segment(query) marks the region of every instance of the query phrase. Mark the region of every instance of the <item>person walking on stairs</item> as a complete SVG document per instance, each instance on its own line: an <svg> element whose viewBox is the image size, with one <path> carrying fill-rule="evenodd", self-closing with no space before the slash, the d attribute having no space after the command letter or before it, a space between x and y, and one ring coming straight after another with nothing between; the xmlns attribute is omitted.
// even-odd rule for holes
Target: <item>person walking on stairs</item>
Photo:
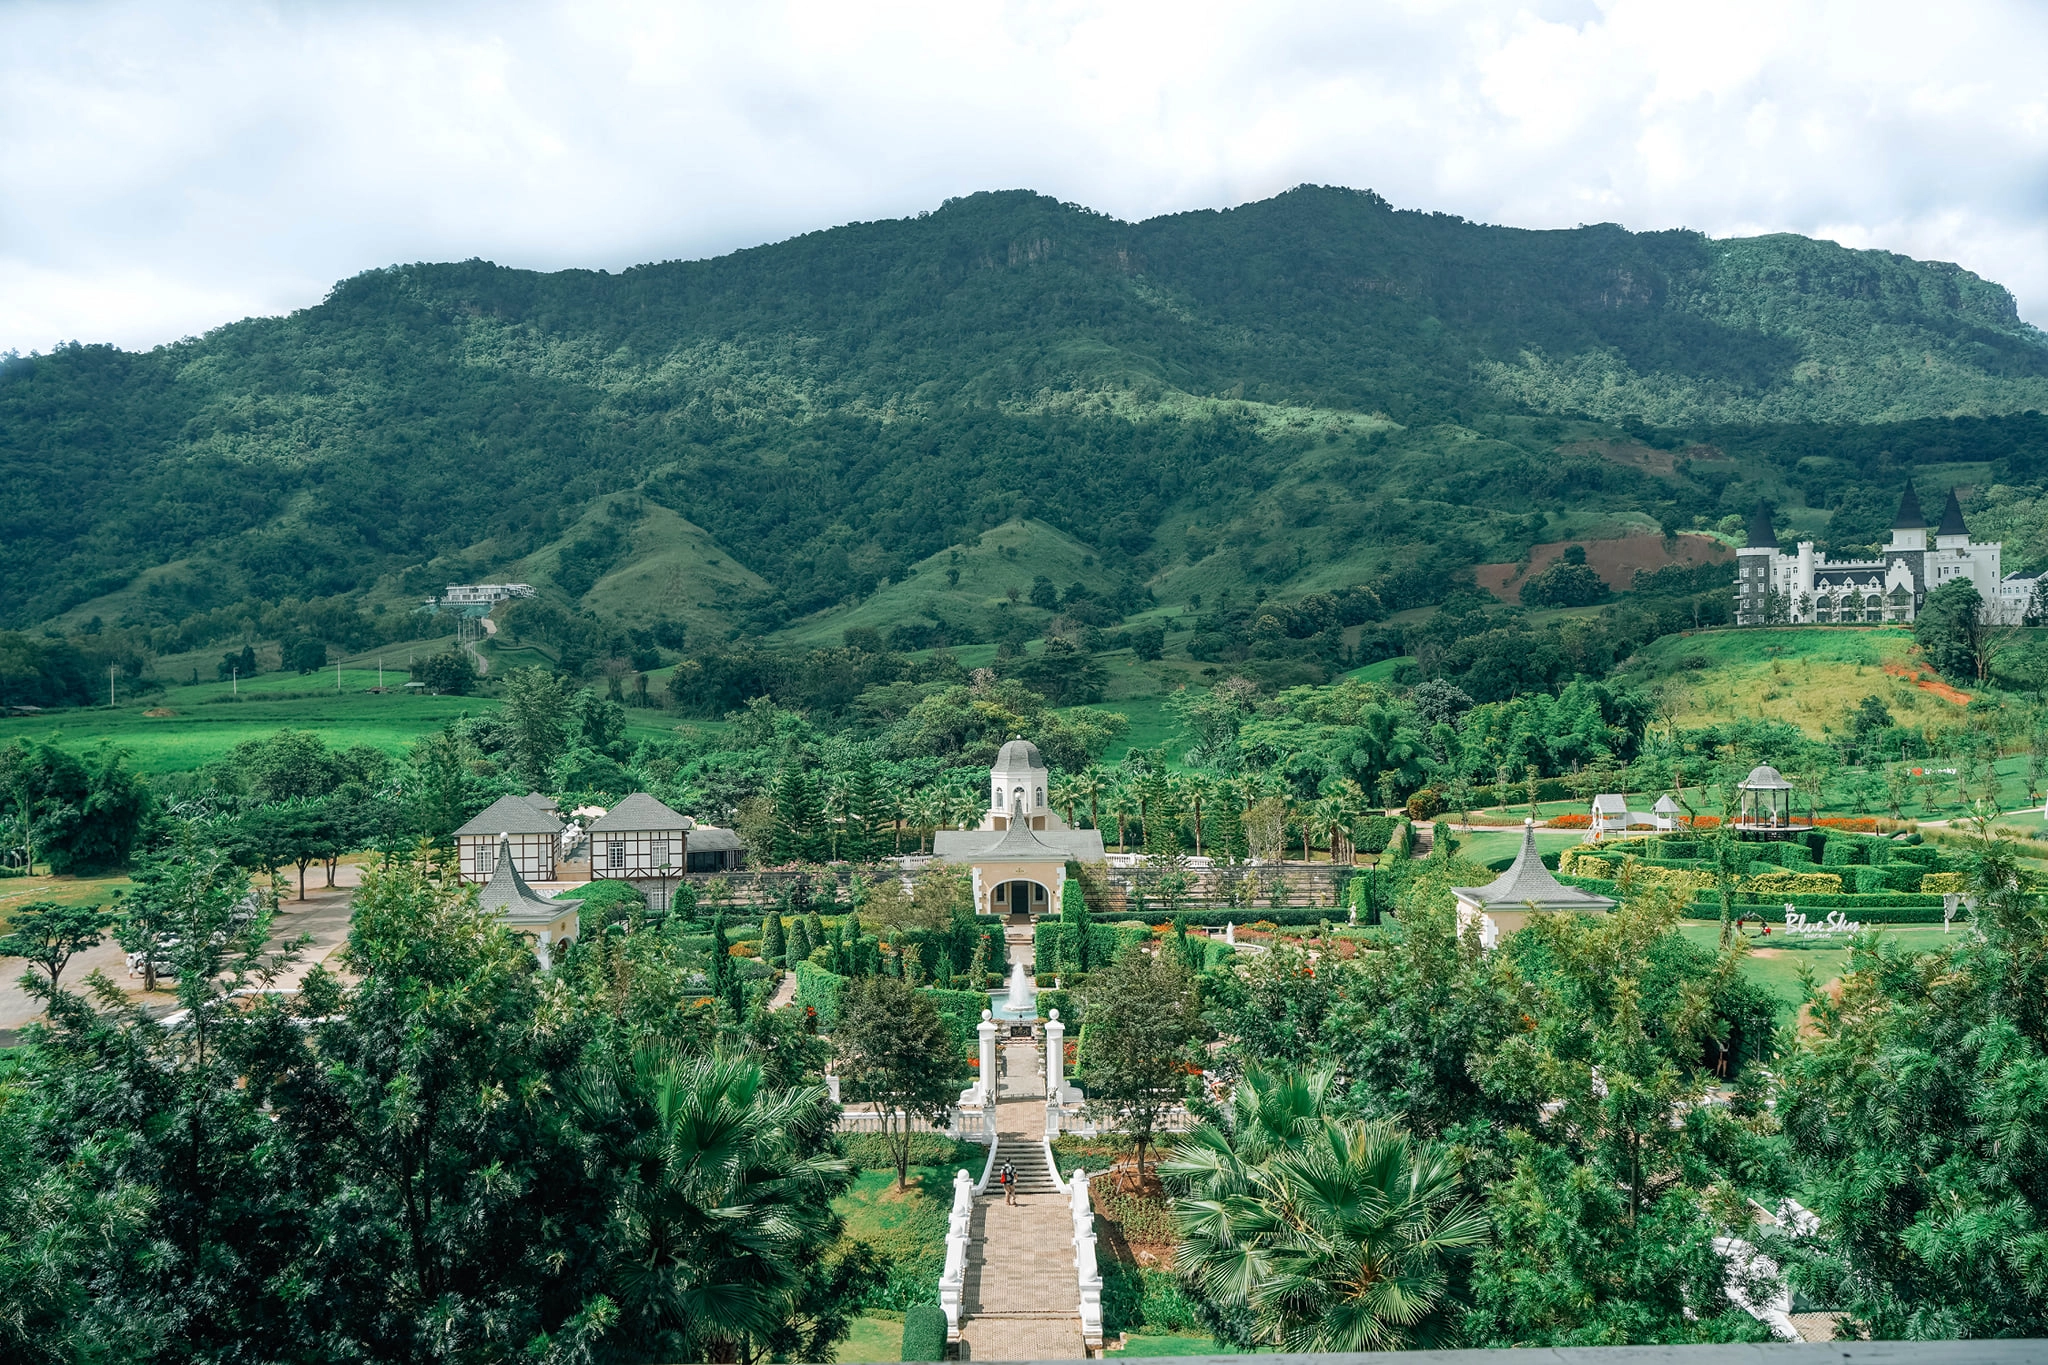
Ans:
<svg viewBox="0 0 2048 1365"><path fill-rule="evenodd" d="M999 1174L999 1180L1004 1189L1006 1204L1014 1206L1016 1202L1016 1172L1013 1164L1006 1161L1001 1168Z"/></svg>

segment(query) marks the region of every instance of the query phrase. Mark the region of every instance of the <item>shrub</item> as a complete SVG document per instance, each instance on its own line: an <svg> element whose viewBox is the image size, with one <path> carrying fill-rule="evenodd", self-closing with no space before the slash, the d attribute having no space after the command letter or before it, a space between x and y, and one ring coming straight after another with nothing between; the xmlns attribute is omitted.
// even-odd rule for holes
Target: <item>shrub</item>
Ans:
<svg viewBox="0 0 2048 1365"><path fill-rule="evenodd" d="M838 1021L840 993L847 979L811 962L802 962L795 967L798 983L795 1002L815 1010L819 1027L828 1031L836 1027Z"/></svg>
<svg viewBox="0 0 2048 1365"><path fill-rule="evenodd" d="M1411 821L1427 821L1442 813L1446 808L1444 798L1435 788L1425 786L1410 796L1406 805L1406 813Z"/></svg>
<svg viewBox="0 0 2048 1365"><path fill-rule="evenodd" d="M1968 890L1968 879L1965 874L1958 872L1928 872L1920 878L1918 889L1922 894L1936 894L1959 893Z"/></svg>
<svg viewBox="0 0 2048 1365"><path fill-rule="evenodd" d="M1742 882L1742 889L1756 895L1805 894L1840 894L1843 880L1837 874L1813 872L1778 871L1753 875Z"/></svg>
<svg viewBox="0 0 2048 1365"><path fill-rule="evenodd" d="M946 1359L947 1335L947 1321L945 1313L936 1305L920 1304L910 1308L905 1312L901 1357L902 1361L932 1362Z"/></svg>

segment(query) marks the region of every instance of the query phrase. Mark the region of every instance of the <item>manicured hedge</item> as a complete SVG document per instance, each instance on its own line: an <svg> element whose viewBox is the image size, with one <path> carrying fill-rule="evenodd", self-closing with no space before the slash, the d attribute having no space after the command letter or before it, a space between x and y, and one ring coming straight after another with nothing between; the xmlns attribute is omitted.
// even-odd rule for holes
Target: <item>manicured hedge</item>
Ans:
<svg viewBox="0 0 2048 1365"><path fill-rule="evenodd" d="M830 1031L838 1023L840 994L848 978L828 971L806 960L795 967L798 985L794 1002L816 1010L819 1028Z"/></svg>
<svg viewBox="0 0 2048 1365"><path fill-rule="evenodd" d="M1222 909L1189 909L1178 912L1191 927L1222 928L1229 922L1242 926L1262 919L1278 925L1297 925L1316 924L1326 919L1338 924L1348 918L1343 906L1273 908L1254 906ZM1132 919L1128 912L1098 915L1098 922L1124 923ZM1173 916L1161 914L1150 922L1171 924ZM1038 932L1042 939L1052 921L1039 924ZM1383 895L1391 884L1390 880L1382 878ZM1048 955L1047 962L1054 960Z"/></svg>
<svg viewBox="0 0 2048 1365"><path fill-rule="evenodd" d="M905 1311L901 1358L905 1362L936 1362L946 1359L947 1337L947 1319L943 1310L936 1305L918 1304Z"/></svg>
<svg viewBox="0 0 2048 1365"><path fill-rule="evenodd" d="M1059 989L1039 989L1036 998L1036 1008L1038 1016L1042 1019L1050 1019L1049 1010L1059 1009L1063 1024L1071 1025L1074 1018L1071 992L1063 987Z"/></svg>
<svg viewBox="0 0 2048 1365"><path fill-rule="evenodd" d="M978 1026L981 1021L981 1013L990 1007L988 995L978 992L926 987L924 994L931 998L940 1015L945 1019L955 1039L971 1053L978 1048Z"/></svg>
<svg viewBox="0 0 2048 1365"><path fill-rule="evenodd" d="M1830 910L1840 910L1847 919L1866 926L1891 925L1941 924L1943 920L1942 906L1838 905L1822 907L1794 904L1795 912L1806 914L1812 923L1824 919ZM1738 905L1735 912L1743 917L1779 924L1784 923L1784 907L1782 901L1774 905ZM1718 919L1718 907L1709 907L1696 903L1688 917L1698 920ZM1963 923L1969 916L1960 906L1954 922ZM1858 898L1846 897L1826 898L1838 901L1852 901Z"/></svg>

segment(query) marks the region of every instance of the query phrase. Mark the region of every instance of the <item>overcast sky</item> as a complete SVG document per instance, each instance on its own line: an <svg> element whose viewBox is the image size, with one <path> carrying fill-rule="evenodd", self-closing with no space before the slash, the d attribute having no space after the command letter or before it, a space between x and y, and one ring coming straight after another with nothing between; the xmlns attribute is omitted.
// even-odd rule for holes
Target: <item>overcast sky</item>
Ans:
<svg viewBox="0 0 2048 1365"><path fill-rule="evenodd" d="M1129 219L1260 199L1305 181L1375 188L1395 204L1527 227L1602 221L1732 235L1787 230L1959 263L2014 289L2025 317L2048 322L2048 5L1979 0L1829 3L1650 0L1006 4L567 3L0 3L0 349L40 350L67 339L150 346L237 319L315 304L335 280L389 262L475 257L543 269L710 255L844 221L904 215L980 189L1029 187Z"/></svg>

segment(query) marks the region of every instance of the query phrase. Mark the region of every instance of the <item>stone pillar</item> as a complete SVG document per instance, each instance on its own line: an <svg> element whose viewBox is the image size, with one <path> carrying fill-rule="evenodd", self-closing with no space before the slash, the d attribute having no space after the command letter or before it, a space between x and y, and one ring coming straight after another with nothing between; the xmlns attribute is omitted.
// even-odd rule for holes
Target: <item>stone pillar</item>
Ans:
<svg viewBox="0 0 2048 1365"><path fill-rule="evenodd" d="M1056 1105L1060 1102L1064 1085L1064 1039L1065 1027L1060 1021L1057 1008L1050 1010L1048 1021L1044 1027L1046 1055L1046 1096L1048 1105Z"/></svg>
<svg viewBox="0 0 2048 1365"><path fill-rule="evenodd" d="M984 1104L995 1104L998 1094L998 1074L996 1056L998 1025L993 1022L992 1011L985 1009L978 1027L979 1043L980 1083Z"/></svg>

